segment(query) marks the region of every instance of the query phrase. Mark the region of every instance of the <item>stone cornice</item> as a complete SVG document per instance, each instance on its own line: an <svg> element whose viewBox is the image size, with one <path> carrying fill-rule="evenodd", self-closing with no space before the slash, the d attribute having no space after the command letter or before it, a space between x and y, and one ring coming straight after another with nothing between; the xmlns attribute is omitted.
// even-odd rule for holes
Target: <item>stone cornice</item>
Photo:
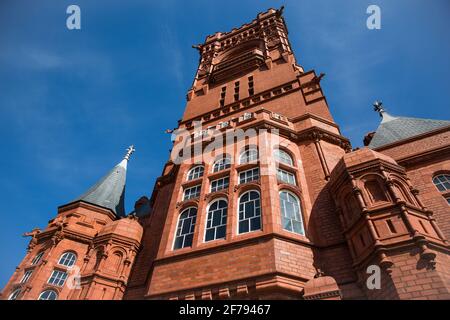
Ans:
<svg viewBox="0 0 450 320"><path fill-rule="evenodd" d="M68 211L72 209L75 209L79 207L94 211L100 213L104 214L111 218L112 220L116 220L117 218L116 214L111 210L111 209L93 204L83 200L77 200L72 202L58 207L58 214L61 213Z"/></svg>
<svg viewBox="0 0 450 320"><path fill-rule="evenodd" d="M107 234L103 234L94 238L94 244L105 243L106 243L111 240L115 241L115 242L123 245L130 246L134 247L136 251L139 249L140 245L140 241L121 235L118 235L113 233L109 233Z"/></svg>

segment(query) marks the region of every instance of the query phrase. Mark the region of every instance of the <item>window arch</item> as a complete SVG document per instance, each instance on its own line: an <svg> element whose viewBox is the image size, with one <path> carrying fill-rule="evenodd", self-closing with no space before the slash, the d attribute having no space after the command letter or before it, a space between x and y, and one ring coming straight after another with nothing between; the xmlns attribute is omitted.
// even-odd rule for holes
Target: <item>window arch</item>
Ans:
<svg viewBox="0 0 450 320"><path fill-rule="evenodd" d="M228 204L225 199L219 199L210 203L208 207L207 213L207 217L205 233L205 242L220 239L224 239L226 235L227 214Z"/></svg>
<svg viewBox="0 0 450 320"><path fill-rule="evenodd" d="M213 166L213 173L217 172L230 168L231 164L231 160L229 156L228 155L216 160Z"/></svg>
<svg viewBox="0 0 450 320"><path fill-rule="evenodd" d="M53 290L45 290L39 295L38 300L57 300L58 296L58 294Z"/></svg>
<svg viewBox="0 0 450 320"><path fill-rule="evenodd" d="M33 259L32 258L31 265L35 265L39 263L44 253L44 251L39 252Z"/></svg>
<svg viewBox="0 0 450 320"><path fill-rule="evenodd" d="M21 289L17 289L15 290L9 295L8 300L17 300L17 299L21 292Z"/></svg>
<svg viewBox="0 0 450 320"><path fill-rule="evenodd" d="M195 226L197 213L197 208L193 207L189 207L180 214L175 236L174 249L178 249L192 246L192 243Z"/></svg>
<svg viewBox="0 0 450 320"><path fill-rule="evenodd" d="M239 200L238 211L238 233L240 234L258 230L262 229L261 228L261 214L260 193L254 190L246 192L240 196Z"/></svg>
<svg viewBox="0 0 450 320"><path fill-rule="evenodd" d="M439 174L433 178L433 182L434 184L440 192L444 192L445 191L450 190L450 174Z"/></svg>
<svg viewBox="0 0 450 320"><path fill-rule="evenodd" d="M59 260L58 264L61 265L68 267L72 267L75 264L76 260L76 254L72 252L66 252L62 254Z"/></svg>
<svg viewBox="0 0 450 320"><path fill-rule="evenodd" d="M203 176L204 172L204 166L202 165L198 165L200 166L196 166L189 170L188 175L187 181L188 179L188 181L197 179Z"/></svg>
<svg viewBox="0 0 450 320"><path fill-rule="evenodd" d="M286 191L281 191L279 195L280 199L281 217L283 229L292 232L303 235L305 234L304 231L303 221L301 211L300 201L296 195L290 192Z"/></svg>
<svg viewBox="0 0 450 320"><path fill-rule="evenodd" d="M239 163L240 164L248 163L250 162L257 161L258 159L258 149L255 147L248 147L240 154Z"/></svg>
<svg viewBox="0 0 450 320"><path fill-rule="evenodd" d="M292 158L290 154L285 151L281 149L275 149L273 154L276 161L282 163L292 166L294 165L293 159Z"/></svg>

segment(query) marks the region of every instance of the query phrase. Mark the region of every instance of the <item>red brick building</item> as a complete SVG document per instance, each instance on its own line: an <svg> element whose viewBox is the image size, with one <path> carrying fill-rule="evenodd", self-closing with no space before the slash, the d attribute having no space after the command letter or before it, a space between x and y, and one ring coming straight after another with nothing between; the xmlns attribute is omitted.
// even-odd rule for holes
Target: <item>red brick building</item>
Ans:
<svg viewBox="0 0 450 320"><path fill-rule="evenodd" d="M412 299L450 299L450 257L449 253L450 223L450 122L390 116L379 102L374 105L382 118L379 128L365 137L365 147L354 151L333 119L320 85L322 76L303 69L296 61L290 45L282 10L269 9L252 21L227 33L214 33L198 46L200 61L192 87L188 92L185 112L173 134L173 152L155 186L150 198L143 197L137 201L133 212L126 216L123 203L127 163L133 147L117 166L82 196L58 209L58 214L44 230L33 229L27 254L2 292L2 299Z"/></svg>

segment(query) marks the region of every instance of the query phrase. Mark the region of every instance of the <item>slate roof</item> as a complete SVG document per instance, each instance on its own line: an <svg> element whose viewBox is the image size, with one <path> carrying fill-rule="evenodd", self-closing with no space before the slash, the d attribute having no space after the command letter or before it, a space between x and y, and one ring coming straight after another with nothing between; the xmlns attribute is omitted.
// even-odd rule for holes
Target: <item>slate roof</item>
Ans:
<svg viewBox="0 0 450 320"><path fill-rule="evenodd" d="M450 125L450 121L425 119L392 116L385 111L381 112L382 120L373 137L368 146L373 149L419 135L439 129Z"/></svg>
<svg viewBox="0 0 450 320"><path fill-rule="evenodd" d="M125 210L124 203L127 161L125 158L86 192L73 201L77 201L81 200L110 209L118 216L125 216Z"/></svg>

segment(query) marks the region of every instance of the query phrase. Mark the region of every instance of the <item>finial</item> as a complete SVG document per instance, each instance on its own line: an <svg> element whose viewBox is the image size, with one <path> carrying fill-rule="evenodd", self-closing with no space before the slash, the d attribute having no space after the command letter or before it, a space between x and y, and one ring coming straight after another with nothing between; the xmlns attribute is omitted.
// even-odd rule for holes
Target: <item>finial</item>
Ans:
<svg viewBox="0 0 450 320"><path fill-rule="evenodd" d="M130 145L126 150L127 150L127 152L125 156L124 155L124 159L128 161L131 155L135 150L134 145Z"/></svg>
<svg viewBox="0 0 450 320"><path fill-rule="evenodd" d="M276 10L277 16L279 17L283 14L285 6L283 5L279 8L281 9Z"/></svg>
<svg viewBox="0 0 450 320"><path fill-rule="evenodd" d="M383 109L382 102L380 101L375 101L373 105L374 107L374 111L379 112L379 113L382 118L382 113L385 112L384 107Z"/></svg>

